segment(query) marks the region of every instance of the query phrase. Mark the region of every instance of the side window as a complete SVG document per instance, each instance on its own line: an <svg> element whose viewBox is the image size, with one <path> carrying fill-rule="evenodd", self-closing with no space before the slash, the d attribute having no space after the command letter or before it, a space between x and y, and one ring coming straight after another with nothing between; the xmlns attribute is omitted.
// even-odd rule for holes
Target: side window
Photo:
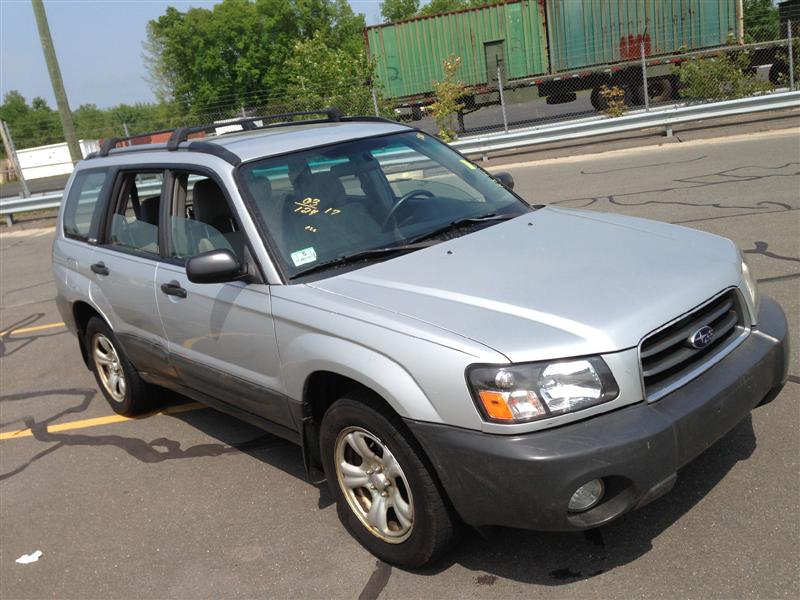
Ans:
<svg viewBox="0 0 800 600"><path fill-rule="evenodd" d="M75 176L66 201L64 213L63 228L66 236L85 240L92 236L93 223L99 212L100 203L98 202L109 172L103 171L80 172Z"/></svg>
<svg viewBox="0 0 800 600"><path fill-rule="evenodd" d="M124 173L122 177L116 209L111 219L109 238L110 245L153 254L159 254L158 233L160 202L164 180L164 173Z"/></svg>
<svg viewBox="0 0 800 600"><path fill-rule="evenodd" d="M180 260L185 260L195 255L214 250L226 249L231 251L244 263L245 236L241 231L224 194L219 185L212 179L202 175L176 172L174 178L174 183L169 230L170 234L170 257Z"/></svg>

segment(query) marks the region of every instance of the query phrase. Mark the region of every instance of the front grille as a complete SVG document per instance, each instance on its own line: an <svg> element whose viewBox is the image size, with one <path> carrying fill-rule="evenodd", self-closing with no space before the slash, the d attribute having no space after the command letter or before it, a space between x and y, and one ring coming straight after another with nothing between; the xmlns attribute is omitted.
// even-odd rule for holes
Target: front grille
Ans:
<svg viewBox="0 0 800 600"><path fill-rule="evenodd" d="M732 342L741 336L745 329L744 315L738 295L735 290L731 290L645 338L640 345L640 358L646 398L650 401L656 400L698 374L731 349ZM706 347L696 348L691 343L692 336L706 325L713 329L713 337Z"/></svg>

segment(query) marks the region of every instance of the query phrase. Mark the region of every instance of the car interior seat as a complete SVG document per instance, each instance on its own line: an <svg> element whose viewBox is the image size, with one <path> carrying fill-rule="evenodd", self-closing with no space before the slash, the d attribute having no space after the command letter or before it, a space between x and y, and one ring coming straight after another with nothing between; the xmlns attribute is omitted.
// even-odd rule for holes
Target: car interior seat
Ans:
<svg viewBox="0 0 800 600"><path fill-rule="evenodd" d="M212 227L224 237L239 259L243 261L244 241L244 234L237 230L236 223L225 197L218 185L211 178L198 181L194 186L193 198L194 219Z"/></svg>

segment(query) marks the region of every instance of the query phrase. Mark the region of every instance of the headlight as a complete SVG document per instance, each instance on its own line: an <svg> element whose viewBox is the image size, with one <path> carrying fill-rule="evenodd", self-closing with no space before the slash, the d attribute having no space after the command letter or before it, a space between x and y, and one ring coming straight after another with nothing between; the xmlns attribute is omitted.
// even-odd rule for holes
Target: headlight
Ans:
<svg viewBox="0 0 800 600"><path fill-rule="evenodd" d="M741 261L741 276L743 285L747 296L747 300L752 312L753 324L758 316L760 297L756 278L752 270L745 254L740 251Z"/></svg>
<svg viewBox="0 0 800 600"><path fill-rule="evenodd" d="M597 356L582 359L501 366L476 365L468 370L467 377L476 403L483 414L490 421L502 423L516 423L537 420L580 410L612 400L619 394L618 386L604 361Z"/></svg>

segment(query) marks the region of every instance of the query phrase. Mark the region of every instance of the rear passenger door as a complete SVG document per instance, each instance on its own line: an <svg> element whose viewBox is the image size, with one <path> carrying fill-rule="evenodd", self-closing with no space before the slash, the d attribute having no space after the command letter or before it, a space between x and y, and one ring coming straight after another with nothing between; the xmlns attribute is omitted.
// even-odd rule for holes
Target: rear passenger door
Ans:
<svg viewBox="0 0 800 600"><path fill-rule="evenodd" d="M157 308L154 284L157 264L160 259L159 222L165 174L162 170L126 171L117 173L104 226L104 232L95 248L90 266L92 281L90 292L94 301L110 320L110 324L131 362L140 372L158 374L169 373L165 338Z"/></svg>
<svg viewBox="0 0 800 600"><path fill-rule="evenodd" d="M156 277L157 304L168 340L170 359L185 386L209 395L241 409L294 429L294 424L278 381L279 363L268 286L262 283L233 282L218 284L196 284L187 280L185 262L194 255L218 249L229 249L244 263L255 265L231 202L217 181L207 173L174 170L170 178L170 204L166 212L168 245L163 262L159 264Z"/></svg>

